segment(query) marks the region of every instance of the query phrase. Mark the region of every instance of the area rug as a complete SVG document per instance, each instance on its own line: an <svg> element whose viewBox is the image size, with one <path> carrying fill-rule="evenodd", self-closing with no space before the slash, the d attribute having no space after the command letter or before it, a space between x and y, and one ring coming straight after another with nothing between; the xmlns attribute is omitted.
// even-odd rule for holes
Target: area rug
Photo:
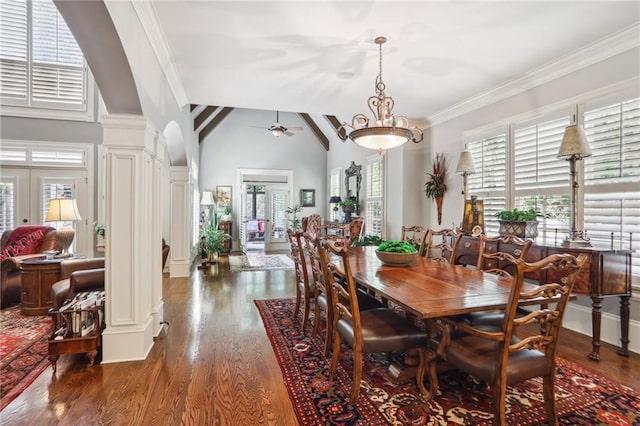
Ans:
<svg viewBox="0 0 640 426"><path fill-rule="evenodd" d="M421 400L415 383L396 385L387 380L384 374L388 366L385 354L367 354L364 369L360 396L355 406L348 403L352 370L351 351L343 348L340 365L334 377L329 376L329 362L322 355L323 344L319 337L311 338L300 330L298 322L292 320L294 299L255 300L283 374L285 384L299 421L304 425L487 425L492 424L492 402L485 386L464 373L452 371L440 375L438 395L429 403ZM560 424L569 425L640 425L640 395L631 389L616 383L563 359L557 358L556 395ZM527 425L544 424L544 410L542 394L542 381L534 379L508 389L507 402L508 424Z"/></svg>
<svg viewBox="0 0 640 426"><path fill-rule="evenodd" d="M4 408L35 380L50 364L47 358L48 352L48 338L51 332L52 322L51 318L47 316L24 316L20 314L19 306L14 306L0 311L0 411Z"/></svg>
<svg viewBox="0 0 640 426"><path fill-rule="evenodd" d="M277 255L259 255L237 256L230 256L229 258L230 270L234 272L241 271L271 270L286 269L293 269L294 263L292 259L286 255L281 254Z"/></svg>

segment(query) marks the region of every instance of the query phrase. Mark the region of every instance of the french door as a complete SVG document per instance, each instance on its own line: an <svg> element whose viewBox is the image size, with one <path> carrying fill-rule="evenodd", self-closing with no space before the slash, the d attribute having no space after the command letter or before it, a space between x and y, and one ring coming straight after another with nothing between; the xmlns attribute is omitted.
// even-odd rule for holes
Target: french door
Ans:
<svg viewBox="0 0 640 426"><path fill-rule="evenodd" d="M21 168L1 167L0 172L0 231L23 225L33 225L44 224L57 228L68 226L74 227L76 232L74 241L70 251L81 254L92 255L93 251L92 247L93 235L88 224L88 220L91 215L89 208L88 175L86 170L73 170L38 168ZM75 222L60 222L44 223L51 198L75 198L77 202L79 211L83 220Z"/></svg>
<svg viewBox="0 0 640 426"><path fill-rule="evenodd" d="M267 185L266 196L266 213L267 221L265 229L265 251L288 249L287 230L287 215L285 211L288 205L289 193L288 189L271 189Z"/></svg>

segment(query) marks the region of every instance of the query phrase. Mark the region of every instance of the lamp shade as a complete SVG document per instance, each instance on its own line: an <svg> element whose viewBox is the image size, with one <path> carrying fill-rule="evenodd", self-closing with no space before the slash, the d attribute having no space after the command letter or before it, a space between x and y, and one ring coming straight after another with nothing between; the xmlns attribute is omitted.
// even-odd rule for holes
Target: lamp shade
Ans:
<svg viewBox="0 0 640 426"><path fill-rule="evenodd" d="M592 155L583 127L578 125L568 125L565 130L560 148L557 157L560 158L569 158L574 157L578 159L588 157Z"/></svg>
<svg viewBox="0 0 640 426"><path fill-rule="evenodd" d="M329 202L329 203L333 204L336 203L340 203L341 201L341 197L339 196L331 196Z"/></svg>
<svg viewBox="0 0 640 426"><path fill-rule="evenodd" d="M214 205L215 203L212 192L208 191L203 191L205 192L202 192L200 204L203 205Z"/></svg>
<svg viewBox="0 0 640 426"><path fill-rule="evenodd" d="M456 170L456 174L470 174L475 173L475 171L471 155L468 151L461 151L459 161Z"/></svg>
<svg viewBox="0 0 640 426"><path fill-rule="evenodd" d="M82 219L78 209L77 204L75 199L58 198L50 200L45 222L68 221L76 221Z"/></svg>
<svg viewBox="0 0 640 426"><path fill-rule="evenodd" d="M349 136L355 143L368 149L381 150L386 150L394 148L405 143L413 138L413 133L410 129L397 127L379 126L370 127L357 129L351 132Z"/></svg>

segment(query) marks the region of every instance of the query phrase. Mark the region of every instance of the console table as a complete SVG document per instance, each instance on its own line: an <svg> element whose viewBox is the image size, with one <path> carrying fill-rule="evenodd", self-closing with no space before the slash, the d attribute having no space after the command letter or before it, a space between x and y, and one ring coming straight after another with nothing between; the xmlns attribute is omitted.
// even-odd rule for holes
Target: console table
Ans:
<svg viewBox="0 0 640 426"><path fill-rule="evenodd" d="M570 248L551 246L546 246L533 244L530 249L526 258L527 263L537 261L551 254L564 253L569 253L576 256L583 253L588 255L588 261L580 272L572 291L574 294L589 295L592 301L592 350L588 357L593 360L600 360L601 309L603 297L620 296L620 312L621 346L617 353L623 356L628 356L631 285L631 250L624 250L593 248ZM465 265L476 265L479 251L479 238L464 235L460 240L454 263ZM506 247L499 242L487 247L487 251L501 251L512 252L514 248ZM527 277L542 284L551 278L544 272L537 275Z"/></svg>

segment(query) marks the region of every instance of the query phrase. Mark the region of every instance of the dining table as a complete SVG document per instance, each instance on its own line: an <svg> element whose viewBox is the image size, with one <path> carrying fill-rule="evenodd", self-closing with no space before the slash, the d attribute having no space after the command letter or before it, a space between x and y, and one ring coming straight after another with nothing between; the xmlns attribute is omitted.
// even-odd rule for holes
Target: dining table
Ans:
<svg viewBox="0 0 640 426"><path fill-rule="evenodd" d="M400 266L384 264L375 254L376 246L349 247L349 259L352 275L357 285L387 301L391 301L410 316L421 319L427 320L427 333L432 334L434 324L443 325L437 320L451 316L506 308L512 287L512 278L497 275L466 267L419 256L407 265ZM392 362L387 373L388 377L394 381L408 381L415 373L415 368L403 363ZM437 392L437 381L432 370L428 374L431 381L429 395L423 395L428 400ZM521 291L528 292L538 287L537 283L525 282ZM540 305L540 299L530 299L525 305ZM429 356L436 356L435 351Z"/></svg>

